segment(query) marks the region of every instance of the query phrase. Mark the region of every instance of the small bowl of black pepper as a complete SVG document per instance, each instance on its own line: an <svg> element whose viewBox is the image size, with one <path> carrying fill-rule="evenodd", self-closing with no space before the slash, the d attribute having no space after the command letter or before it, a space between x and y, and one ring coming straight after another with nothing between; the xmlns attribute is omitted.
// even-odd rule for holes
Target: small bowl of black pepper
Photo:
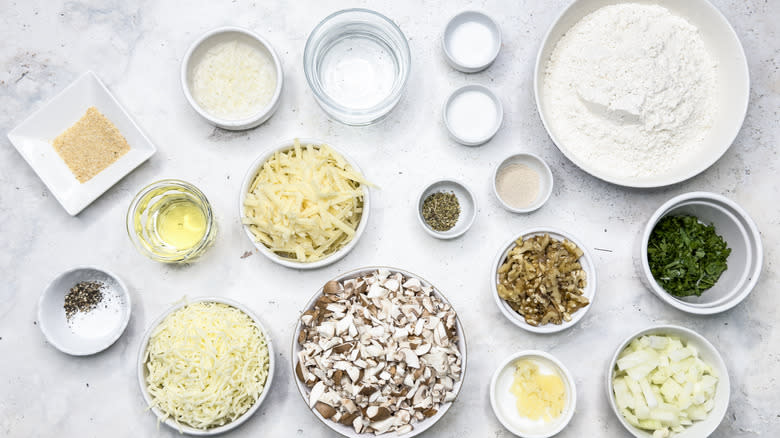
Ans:
<svg viewBox="0 0 780 438"><path fill-rule="evenodd" d="M418 218L421 225L426 232L432 236L441 239L453 239L462 235L471 227L475 220L477 211L476 198L473 193L465 184L453 179L442 179L429 184L419 195L417 203Z"/></svg>
<svg viewBox="0 0 780 438"><path fill-rule="evenodd" d="M131 306L130 296L124 283L115 275L101 268L86 266L71 269L62 273L51 282L40 297L38 309L38 325L49 343L64 353L78 356L95 354L111 346L123 333L129 321Z"/></svg>

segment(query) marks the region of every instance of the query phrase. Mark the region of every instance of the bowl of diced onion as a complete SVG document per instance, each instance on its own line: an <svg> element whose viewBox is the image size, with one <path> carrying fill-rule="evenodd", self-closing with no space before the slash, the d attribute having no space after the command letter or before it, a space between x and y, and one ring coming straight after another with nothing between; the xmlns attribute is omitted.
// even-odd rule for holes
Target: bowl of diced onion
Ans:
<svg viewBox="0 0 780 438"><path fill-rule="evenodd" d="M694 438L708 436L714 432L725 416L729 401L730 385L728 371L720 354L709 341L694 331L683 327L671 325L662 325L644 329L631 335L618 347L609 365L606 375L606 388L610 404L620 423L636 438Z"/></svg>
<svg viewBox="0 0 780 438"><path fill-rule="evenodd" d="M356 162L336 148L318 139L301 138L284 142L262 154L251 164L242 183L239 200L239 213L245 233L260 253L277 264L296 269L314 269L326 266L340 260L353 249L365 230L370 210L369 184L364 178Z"/></svg>
<svg viewBox="0 0 780 438"><path fill-rule="evenodd" d="M217 297L201 297L193 299L184 299L167 310L150 325L141 342L137 362L137 378L146 405L157 417L159 422L183 434L204 436L215 435L233 430L249 419L266 399L273 379L275 364L275 356L270 334L251 310L236 301Z"/></svg>

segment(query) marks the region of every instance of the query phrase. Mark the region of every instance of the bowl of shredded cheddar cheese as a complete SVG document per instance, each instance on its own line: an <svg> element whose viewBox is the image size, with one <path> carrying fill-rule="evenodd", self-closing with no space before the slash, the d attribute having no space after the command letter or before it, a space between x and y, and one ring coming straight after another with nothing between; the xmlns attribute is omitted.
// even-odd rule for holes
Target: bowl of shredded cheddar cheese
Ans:
<svg viewBox="0 0 780 438"><path fill-rule="evenodd" d="M239 207L241 220L246 233L259 252L275 262L287 267L299 269L314 269L328 265L344 257L355 245L365 230L369 213L369 182L364 178L355 162L325 142L312 139L294 139L264 153L251 165L242 184Z"/></svg>
<svg viewBox="0 0 780 438"><path fill-rule="evenodd" d="M268 393L274 374L274 351L267 331L256 316L246 307L236 302L222 298L205 297L179 302L153 322L145 334L139 351L137 367L139 385L147 406L158 418L159 422L188 435L215 435L234 429L250 418L264 401Z"/></svg>

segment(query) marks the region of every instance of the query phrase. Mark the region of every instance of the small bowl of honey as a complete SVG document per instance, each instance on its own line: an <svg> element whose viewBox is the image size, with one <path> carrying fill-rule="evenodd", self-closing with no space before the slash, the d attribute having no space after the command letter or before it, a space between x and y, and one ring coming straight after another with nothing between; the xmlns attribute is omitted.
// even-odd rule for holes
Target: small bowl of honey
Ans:
<svg viewBox="0 0 780 438"><path fill-rule="evenodd" d="M126 222L128 235L136 248L143 254L155 261L170 263L185 263L193 261L203 254L213 242L216 234L216 226L211 206L205 195L196 187L188 182L172 179L165 179L146 186L135 196L128 210Z"/></svg>

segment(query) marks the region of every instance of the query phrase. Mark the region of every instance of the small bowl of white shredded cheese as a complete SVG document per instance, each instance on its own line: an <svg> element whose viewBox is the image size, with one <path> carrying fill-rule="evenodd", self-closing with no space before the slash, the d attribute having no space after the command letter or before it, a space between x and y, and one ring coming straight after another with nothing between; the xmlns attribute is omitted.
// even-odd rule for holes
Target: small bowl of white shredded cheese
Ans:
<svg viewBox="0 0 780 438"><path fill-rule="evenodd" d="M193 435L215 435L234 429L250 418L264 401L268 393L274 375L274 351L269 334L255 314L243 305L225 298L204 297L193 299L183 299L153 322L145 334L139 350L137 365L137 375L141 391L147 406L157 417L158 421L182 433Z"/></svg>
<svg viewBox="0 0 780 438"><path fill-rule="evenodd" d="M206 33L191 45L183 60L181 70L181 81L184 95L197 113L218 127L230 130L241 130L253 128L267 121L278 107L283 83L283 75L280 60L271 45L263 38L251 31L236 27L220 27Z"/></svg>

